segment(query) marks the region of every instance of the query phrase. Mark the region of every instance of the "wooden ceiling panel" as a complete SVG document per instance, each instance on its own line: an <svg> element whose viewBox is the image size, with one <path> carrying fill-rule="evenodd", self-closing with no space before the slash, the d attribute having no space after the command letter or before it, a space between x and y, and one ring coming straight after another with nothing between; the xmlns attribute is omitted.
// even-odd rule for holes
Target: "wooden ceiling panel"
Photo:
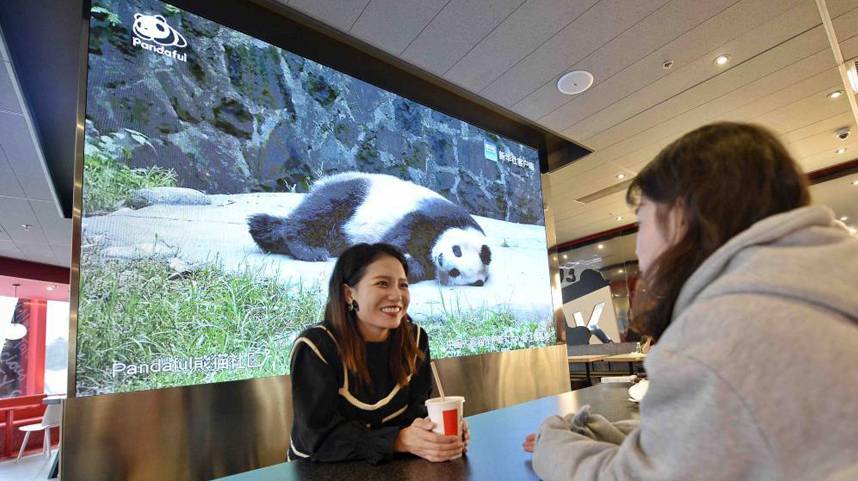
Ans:
<svg viewBox="0 0 858 481"><path fill-rule="evenodd" d="M667 0L640 0L633 2L622 0L602 0L576 19L529 55L513 66L480 92L481 95L503 106L510 106L547 83L552 83L572 65L583 59L657 10L664 4Z"/></svg>
<svg viewBox="0 0 858 481"><path fill-rule="evenodd" d="M827 40L822 27L811 28L814 22L813 11L800 15L791 15L789 24L794 28L783 28L783 22L770 22L750 32L739 41L731 42L700 58L691 65L651 84L602 111L563 131L566 135L580 139L585 144L597 150L605 146L604 140L616 138L611 130L635 125L637 130L652 122L660 122L676 113L698 106L788 65L795 59L827 48ZM713 59L720 53L729 53L732 57L731 62L726 68L715 65Z"/></svg>
<svg viewBox="0 0 858 481"><path fill-rule="evenodd" d="M837 138L832 131L823 131L811 136L807 137L797 142L787 144L787 148L794 157L800 159L820 159L825 157L825 154L831 154L837 149L843 147L848 149L847 152L855 152L858 142L855 137L850 136L847 140L843 141ZM842 157L848 157L848 155L840 154L836 154L832 158L836 159L838 163L842 161ZM810 171L807 169L802 169L806 172ZM824 121L813 124L823 123Z"/></svg>
<svg viewBox="0 0 858 481"><path fill-rule="evenodd" d="M448 0L372 0L351 28L350 32L355 36L392 54L398 55L407 47L448 2Z"/></svg>
<svg viewBox="0 0 858 481"><path fill-rule="evenodd" d="M858 0L827 0L826 5L830 16L834 21L841 15L858 7ZM839 41L852 36L856 33L855 31L858 26L851 24L840 23L835 25L835 31ZM851 58L843 52L845 60ZM858 52L853 52L854 55L858 54Z"/></svg>
<svg viewBox="0 0 858 481"><path fill-rule="evenodd" d="M522 59L531 53L556 33L589 9L598 0L529 0L477 44L462 58L444 74L444 78L472 92L477 93Z"/></svg>
<svg viewBox="0 0 858 481"><path fill-rule="evenodd" d="M625 192L618 192L593 203L592 208L572 216L562 217L557 217L555 221L558 243L562 238L566 241L581 238L596 232L602 232L635 222L634 210L625 203ZM618 215L623 219L617 220Z"/></svg>
<svg viewBox="0 0 858 481"><path fill-rule="evenodd" d="M371 0L290 0L287 2L281 2L301 12L343 32L348 32L355 21L361 14Z"/></svg>
<svg viewBox="0 0 858 481"><path fill-rule="evenodd" d="M436 75L442 75L469 51L475 45L522 5L525 0L457 0L449 3L402 53L402 58Z"/></svg>
<svg viewBox="0 0 858 481"><path fill-rule="evenodd" d="M710 76L711 62L719 48L725 48L730 40L745 38L761 26L766 19L783 12L787 12L786 18L795 18L806 24L814 18L815 7L809 8L798 0L791 2L773 2L765 0L745 0L728 9L673 41L652 55L648 55L610 78L602 79L587 92L578 96L539 119L541 123L576 140L593 135L616 122L599 120L603 117L617 118L618 109L624 109L620 121L652 105L643 105L638 99L644 97L656 98L651 92L658 89L670 96L677 94ZM674 67L668 71L662 68L663 61L668 59L674 60ZM770 41L757 46L757 50L773 45Z"/></svg>
<svg viewBox="0 0 858 481"><path fill-rule="evenodd" d="M627 136L632 136L675 119L680 116L699 107L709 111L711 107L717 108L722 98L733 92L741 94L741 89L757 80L786 68L793 62L798 52L806 52L809 47L817 51L824 51L824 33L819 29L784 44L778 48L752 59L656 105L589 138L585 143L598 150L616 143L621 133ZM766 90L768 86L762 86L759 90Z"/></svg>
<svg viewBox="0 0 858 481"><path fill-rule="evenodd" d="M529 118L536 119L540 118L569 102L586 101L592 94L585 94L571 98L557 91L555 84L558 76L568 70L586 69L594 75L596 86L600 85L613 76L644 58L650 59L649 64L661 64L667 57L665 52L666 46L731 5L735 3L735 0L724 0L701 2L694 0L673 0L585 58L555 73L554 78L547 79L540 87L512 106L514 111ZM666 75L668 71L653 69L653 73Z"/></svg>
<svg viewBox="0 0 858 481"><path fill-rule="evenodd" d="M781 134L781 139L789 145L793 144L807 138L823 132L833 133L837 129L845 126L849 126L853 129L853 133L858 137L858 132L855 132L854 117L849 109L845 108L843 112L827 119L815 123L790 130Z"/></svg>
<svg viewBox="0 0 858 481"><path fill-rule="evenodd" d="M582 173L607 162L626 167L629 171L636 172L633 166L652 157L665 145L689 130L714 121L724 120L761 122L759 117L812 95L816 95L820 104L836 104L841 112L849 108L844 99L830 102L824 95L817 95L821 84L823 90L839 83L839 75L830 65L829 51L823 50L785 68L777 70L771 74L683 114L657 124L639 133L623 139L611 146L593 153L568 167L550 175L569 178L571 182ZM787 132L800 127L790 123L789 128L778 128L774 125L769 125L779 132ZM591 157L600 157L600 162L592 162Z"/></svg>

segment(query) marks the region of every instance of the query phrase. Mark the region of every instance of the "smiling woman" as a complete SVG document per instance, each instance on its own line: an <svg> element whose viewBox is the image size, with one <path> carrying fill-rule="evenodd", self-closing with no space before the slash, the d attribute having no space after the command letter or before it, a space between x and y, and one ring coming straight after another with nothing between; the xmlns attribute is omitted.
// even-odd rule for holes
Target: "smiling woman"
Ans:
<svg viewBox="0 0 858 481"><path fill-rule="evenodd" d="M413 323L407 313L409 303L408 268L404 255L389 244L358 244L341 253L329 281L329 294L323 322L302 332L293 346L291 363L294 418L287 459L305 458L324 462L360 459L376 464L398 452L408 452L432 461L444 461L461 454L464 447L458 437L434 434L424 404L431 392L429 343L425 331Z"/></svg>

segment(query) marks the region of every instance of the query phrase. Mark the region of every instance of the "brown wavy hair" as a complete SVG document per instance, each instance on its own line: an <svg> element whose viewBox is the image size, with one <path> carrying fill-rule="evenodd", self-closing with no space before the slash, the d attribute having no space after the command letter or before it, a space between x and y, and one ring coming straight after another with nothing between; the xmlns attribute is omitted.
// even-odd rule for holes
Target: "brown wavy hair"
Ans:
<svg viewBox="0 0 858 481"><path fill-rule="evenodd" d="M404 255L394 246L383 243L370 244L360 243L349 248L339 256L329 281L329 291L325 314L326 321L330 323L337 342L338 351L348 370L357 377L362 386L372 390L371 378L366 363L366 344L358 328L357 313L348 310L344 293L346 285L353 287L358 284L365 274L367 266L384 256L391 256L401 263L407 277L408 267ZM416 338L416 326L412 323L410 317L406 316L397 328L391 332L392 342L389 364L390 373L401 387L407 384L408 376L415 372L417 360L422 360L426 356L419 349Z"/></svg>
<svg viewBox="0 0 858 481"><path fill-rule="evenodd" d="M656 204L656 221L660 229L665 229L668 213L672 207L681 208L687 227L676 243L665 249L642 276L637 286L633 307L632 329L658 339L670 324L675 303L682 287L688 279L707 258L730 239L762 219L809 204L810 198L807 179L781 142L769 131L756 125L724 122L707 125L686 134L663 149L633 180L627 191L626 200L630 205L638 206L642 195Z"/></svg>

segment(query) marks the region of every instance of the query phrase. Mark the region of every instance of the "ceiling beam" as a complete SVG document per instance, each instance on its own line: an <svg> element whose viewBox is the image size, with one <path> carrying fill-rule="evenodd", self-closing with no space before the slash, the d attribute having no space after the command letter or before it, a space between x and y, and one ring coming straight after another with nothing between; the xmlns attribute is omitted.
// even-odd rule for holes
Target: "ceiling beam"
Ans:
<svg viewBox="0 0 858 481"><path fill-rule="evenodd" d="M68 268L44 264L23 260L4 257L0 257L0 275L53 283L58 284L69 284L70 278L70 271Z"/></svg>

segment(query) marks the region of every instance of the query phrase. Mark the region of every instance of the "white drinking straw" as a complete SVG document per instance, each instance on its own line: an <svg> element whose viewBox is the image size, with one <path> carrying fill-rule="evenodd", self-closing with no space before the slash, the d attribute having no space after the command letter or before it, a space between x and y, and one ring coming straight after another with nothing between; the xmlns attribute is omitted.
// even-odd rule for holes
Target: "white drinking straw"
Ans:
<svg viewBox="0 0 858 481"><path fill-rule="evenodd" d="M443 401L445 400L445 396L444 392L436 366L434 360L430 364L432 372L442 400Z"/></svg>

